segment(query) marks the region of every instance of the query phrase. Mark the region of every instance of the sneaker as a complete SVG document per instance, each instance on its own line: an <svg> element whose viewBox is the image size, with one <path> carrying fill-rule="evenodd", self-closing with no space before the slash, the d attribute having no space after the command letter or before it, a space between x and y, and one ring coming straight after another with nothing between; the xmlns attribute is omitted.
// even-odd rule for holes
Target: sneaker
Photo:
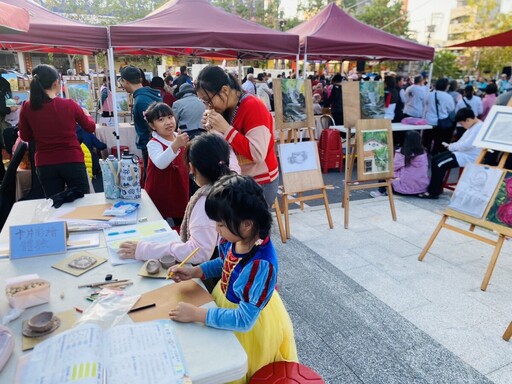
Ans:
<svg viewBox="0 0 512 384"><path fill-rule="evenodd" d="M371 197L375 198L383 196L384 196L386 195L378 191L371 191L370 194Z"/></svg>

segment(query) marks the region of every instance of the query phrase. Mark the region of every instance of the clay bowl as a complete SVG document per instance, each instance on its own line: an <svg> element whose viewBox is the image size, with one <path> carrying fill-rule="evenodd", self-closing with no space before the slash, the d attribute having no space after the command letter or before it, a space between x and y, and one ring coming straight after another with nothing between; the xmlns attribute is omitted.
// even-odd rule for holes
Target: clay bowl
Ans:
<svg viewBox="0 0 512 384"><path fill-rule="evenodd" d="M149 259L146 265L146 270L148 274L152 275L157 274L160 270L160 263L158 260L154 259Z"/></svg>
<svg viewBox="0 0 512 384"><path fill-rule="evenodd" d="M175 265L175 260L173 256L167 255L168 256L163 256L163 257L159 259L159 261L163 268L167 269L174 265Z"/></svg>
<svg viewBox="0 0 512 384"><path fill-rule="evenodd" d="M31 330L35 332L45 332L51 329L53 325L52 319L53 317L53 312L41 312L28 320L28 325Z"/></svg>

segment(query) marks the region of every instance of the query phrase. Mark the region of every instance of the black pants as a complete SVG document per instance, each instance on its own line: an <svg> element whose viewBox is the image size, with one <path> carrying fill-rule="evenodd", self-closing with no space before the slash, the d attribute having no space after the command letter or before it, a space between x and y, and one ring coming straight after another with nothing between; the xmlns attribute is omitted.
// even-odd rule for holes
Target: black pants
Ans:
<svg viewBox="0 0 512 384"><path fill-rule="evenodd" d="M423 137L422 141L424 146L433 156L446 151L445 147L442 144L442 142L450 143L452 138L453 132L453 128L442 128L434 126L432 130L423 130Z"/></svg>
<svg viewBox="0 0 512 384"><path fill-rule="evenodd" d="M89 193L89 182L86 167L84 163L66 163L62 164L58 164L36 167L36 171L44 191L45 195L47 198L65 190L67 188L76 187L77 189L85 194Z"/></svg>
<svg viewBox="0 0 512 384"><path fill-rule="evenodd" d="M430 183L428 189L428 193L433 196L437 196L442 193L442 186L443 180L448 169L460 167L458 163L454 154L450 151L446 151L438 154L432 157L431 162L431 178Z"/></svg>

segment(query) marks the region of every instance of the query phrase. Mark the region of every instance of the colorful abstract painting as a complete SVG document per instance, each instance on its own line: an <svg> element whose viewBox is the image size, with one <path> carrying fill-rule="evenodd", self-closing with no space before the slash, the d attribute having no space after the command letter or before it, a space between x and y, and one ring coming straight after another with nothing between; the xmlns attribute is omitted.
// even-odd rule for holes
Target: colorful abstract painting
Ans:
<svg viewBox="0 0 512 384"><path fill-rule="evenodd" d="M508 227L512 227L512 172L507 172L500 186L493 203L486 217L486 220L494 223L499 225L503 225Z"/></svg>

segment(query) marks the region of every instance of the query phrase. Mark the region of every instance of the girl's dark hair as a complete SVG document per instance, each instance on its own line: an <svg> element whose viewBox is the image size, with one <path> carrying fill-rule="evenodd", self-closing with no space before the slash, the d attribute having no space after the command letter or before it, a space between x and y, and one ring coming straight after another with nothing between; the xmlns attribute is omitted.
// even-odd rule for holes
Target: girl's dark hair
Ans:
<svg viewBox="0 0 512 384"><path fill-rule="evenodd" d="M464 96L465 96L467 100L471 100L473 96L474 90L473 86L471 85L467 85L464 89Z"/></svg>
<svg viewBox="0 0 512 384"><path fill-rule="evenodd" d="M12 97L11 86L8 80L1 76L2 71L1 73L0 71L0 92L4 93L4 95L0 96L1 97L5 97L5 94L6 96L10 98Z"/></svg>
<svg viewBox="0 0 512 384"><path fill-rule="evenodd" d="M241 224L245 220L249 220L253 222L253 232L251 235L264 239L268 236L271 227L272 219L267 203L264 197L262 188L249 176L243 176L235 174L224 176L216 181L206 200L205 211L210 219L217 222L223 222L232 233L242 238L240 231Z"/></svg>
<svg viewBox="0 0 512 384"><path fill-rule="evenodd" d="M217 134L209 133L205 133L197 136L189 142L185 149L185 154L186 162L191 164L212 184L222 176L230 174L229 164L230 150L229 145L225 139Z"/></svg>
<svg viewBox="0 0 512 384"><path fill-rule="evenodd" d="M165 84L169 84L171 82L172 84L173 79L172 75L169 75L165 77L164 82Z"/></svg>
<svg viewBox="0 0 512 384"><path fill-rule="evenodd" d="M264 79L264 73L259 73L257 76L258 81L263 81Z"/></svg>
<svg viewBox="0 0 512 384"><path fill-rule="evenodd" d="M145 116L147 123L151 123L161 117L172 116L176 118L175 114L170 106L162 102L152 102L148 107L145 112Z"/></svg>
<svg viewBox="0 0 512 384"><path fill-rule="evenodd" d="M441 78L436 81L435 88L438 91L446 91L448 87L448 84L449 82L447 78Z"/></svg>
<svg viewBox="0 0 512 384"><path fill-rule="evenodd" d="M208 65L200 71L197 79L196 86L196 91L201 89L207 92L215 94L219 93L222 87L226 85L232 89L241 92L243 92L240 84L236 78L231 74L224 71L221 67L212 65Z"/></svg>
<svg viewBox="0 0 512 384"><path fill-rule="evenodd" d="M391 89L396 88L396 81L394 77L392 76L385 76L384 79L384 83L386 88Z"/></svg>
<svg viewBox="0 0 512 384"><path fill-rule="evenodd" d="M416 156L423 154L425 151L421 141L422 141L421 136L417 131L407 131L405 135L403 145L400 151L405 157L405 166L409 166L412 159Z"/></svg>
<svg viewBox="0 0 512 384"><path fill-rule="evenodd" d="M498 92L498 90L496 84L492 83L489 83L485 89L485 93L488 94L497 94Z"/></svg>
<svg viewBox="0 0 512 384"><path fill-rule="evenodd" d="M59 75L55 67L49 65L43 64L38 64L32 71L33 78L30 84L30 107L34 110L41 109L44 101L49 100L49 96L46 94L45 90L51 89L54 82L59 79Z"/></svg>

